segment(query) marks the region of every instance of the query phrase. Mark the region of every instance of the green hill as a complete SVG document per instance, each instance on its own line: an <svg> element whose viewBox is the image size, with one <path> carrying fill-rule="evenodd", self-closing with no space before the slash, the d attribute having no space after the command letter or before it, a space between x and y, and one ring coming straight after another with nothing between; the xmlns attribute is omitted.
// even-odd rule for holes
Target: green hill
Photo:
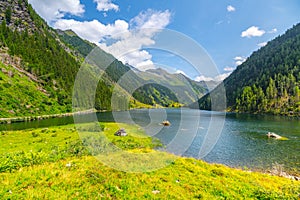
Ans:
<svg viewBox="0 0 300 200"><path fill-rule="evenodd" d="M140 71L136 73L145 80L153 82L158 83L172 90L178 99L179 102L183 104L187 105L195 101L201 97L206 93L208 92L208 89L206 85L201 82L197 82L189 78L182 74L173 74L169 73L163 69L159 68L157 69L150 69L145 72Z"/></svg>
<svg viewBox="0 0 300 200"><path fill-rule="evenodd" d="M300 39L300 24L297 24L280 36L271 41L264 47L255 52L228 77L224 81L226 92L228 110L240 112L259 113L265 113L287 115L295 115L300 116ZM200 99L198 103L201 109L211 109L209 93L207 95ZM218 93L221 87L218 87L211 92Z"/></svg>
<svg viewBox="0 0 300 200"><path fill-rule="evenodd" d="M61 31L63 30L57 30L57 32L59 36L61 39L72 47L76 49L83 57L85 57L97 46L81 38L75 33L71 30Z"/></svg>
<svg viewBox="0 0 300 200"><path fill-rule="evenodd" d="M137 100L145 104L151 105L172 106L177 105L176 103L180 102L186 104L190 103L195 100L204 93L206 93L206 88L198 83L180 75L173 75L161 69L156 69L149 73L141 72L130 66L125 65L116 59L111 55L98 48L97 49L97 54L94 58L89 57L98 68L106 72L106 78L110 79L114 84L121 80L120 86ZM65 31L57 30L63 41L67 43L70 47L78 50L83 49L80 52L82 57L86 57L96 46L77 36L73 31L67 30ZM182 93L188 101L176 98L181 96ZM168 76L168 80L161 78ZM175 83L179 81L179 85ZM169 84L170 81L174 83Z"/></svg>
<svg viewBox="0 0 300 200"><path fill-rule="evenodd" d="M43 90L46 96L42 97L47 100L41 100L32 94L28 94L23 87L18 88L19 94L10 96L14 91L3 90L0 101L1 107L0 116L5 117L42 114L46 113L51 114L72 111L72 94L75 77L82 63L83 59L96 45L90 43L80 38L73 31L57 31L49 27L41 17L37 14L26 0L19 0L8 1L0 0L0 48L3 53L2 57L2 64L7 56L11 60L16 57L19 61L15 66L31 77L36 77L36 79L30 79L23 85L35 85ZM138 92L142 89L128 93L127 86L121 86L117 84L118 79L125 73L131 70L129 67L124 65L113 57L101 50L100 57L105 60L99 60L88 73L92 73L91 76L95 81L98 74L94 74L100 70L94 68L103 65L109 60L111 60L109 67L105 70L105 74L98 83L98 87L96 93L95 108L99 110L111 110L111 98L112 92L116 87L119 97L129 99L129 107L147 107L144 103L149 103L145 99L151 98L155 100L151 104L158 104L167 106L172 104L177 100L173 98L174 94L166 88L153 86L146 86L146 93ZM145 81L132 72L127 84L135 82L142 86ZM2 83L3 86L10 83L15 85L14 78L3 78ZM36 109L32 110L26 108L34 102L28 100L33 98L40 103L35 103ZM23 103L15 103L13 107L9 102L19 102L19 97L23 97ZM93 79L84 83L87 89L93 81ZM6 63L7 70L12 71L10 63ZM157 90L161 96L165 99L157 98ZM38 110L38 106L46 108ZM132 97L133 93L139 100ZM51 106L54 109L46 109ZM124 108L128 108L127 104ZM9 101L5 100L12 99Z"/></svg>
<svg viewBox="0 0 300 200"><path fill-rule="evenodd" d="M11 60L18 57L19 62L13 65L23 71L27 76L38 77L22 83L22 87L17 88L18 94L11 89L17 86L17 81L11 77L1 80L4 86L10 83L15 86L3 91L0 102L3 106L0 116L5 117L44 114L50 114L68 112L72 112L72 94L75 77L80 67L84 53L87 53L94 45L83 41L77 36L68 34L76 39L71 40L75 44L85 45L90 48L82 48L82 46L75 48L62 40L55 30L51 28L39 17L26 0L21 1L0 1L0 13L10 13L8 17L0 18L0 46L3 53L1 57L3 62L8 58ZM98 84L95 102L95 107L100 110L111 110L111 92L115 87L120 95L129 98L131 102L136 102L131 96L113 83L109 77L104 77ZM43 100L39 98L41 92L29 93L23 88L27 85L36 85L36 87L43 88ZM6 63L7 70L12 71L10 63ZM27 108L34 103L34 111ZM89 82L86 82L84 86L89 87ZM90 76L96 80L96 74ZM135 108L135 103L129 104ZM21 97L22 102L18 103Z"/></svg>
<svg viewBox="0 0 300 200"><path fill-rule="evenodd" d="M50 97L50 95L43 87L42 82L33 81L34 77L28 76L28 74L15 66L7 65L0 63L0 90L1 94L0 99L0 118L3 117L19 115L20 116L33 115L37 115L53 113L67 112L66 107L61 105L57 102L55 98ZM3 57L3 53L1 56Z"/></svg>

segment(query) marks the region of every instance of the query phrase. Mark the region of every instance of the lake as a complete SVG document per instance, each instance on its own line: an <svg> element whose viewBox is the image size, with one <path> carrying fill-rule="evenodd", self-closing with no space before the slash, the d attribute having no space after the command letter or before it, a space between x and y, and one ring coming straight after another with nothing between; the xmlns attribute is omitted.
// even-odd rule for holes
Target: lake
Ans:
<svg viewBox="0 0 300 200"><path fill-rule="evenodd" d="M132 110L129 112L111 112L97 113L98 121L114 121L128 123L134 123L144 128L147 134L150 136L159 138L166 147L163 149L175 154L204 160L211 163L221 163L229 166L257 170L265 170L270 169L274 163L282 165L285 170L300 175L300 120L295 118L261 115L239 114L214 112L184 109L150 109ZM15 130L62 125L74 123L73 117L63 117L43 120L0 125L0 130ZM270 139L265 135L269 132L274 132L289 139L287 140L280 140ZM94 114L87 114L82 116L78 116L76 121L83 122L93 121ZM171 122L171 126L163 126L159 123L166 119Z"/></svg>

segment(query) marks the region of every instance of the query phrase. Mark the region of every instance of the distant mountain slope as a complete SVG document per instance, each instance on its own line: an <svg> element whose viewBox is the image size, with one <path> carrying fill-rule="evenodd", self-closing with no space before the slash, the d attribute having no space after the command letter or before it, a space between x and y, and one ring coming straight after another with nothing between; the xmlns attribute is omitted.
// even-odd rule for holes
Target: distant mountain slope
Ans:
<svg viewBox="0 0 300 200"><path fill-rule="evenodd" d="M241 112L281 114L300 115L300 94L299 90L300 84L300 24L297 24L280 36L271 41L264 47L255 52L228 77L224 81L224 85L226 90L227 102L229 110ZM201 109L210 109L210 99L208 94L198 101ZM219 86L211 92L217 93L220 88Z"/></svg>
<svg viewBox="0 0 300 200"><path fill-rule="evenodd" d="M33 115L45 113L50 114L72 111L72 93L75 77L79 69L82 56L78 53L76 49L71 47L61 40L56 31L49 27L42 18L39 17L26 0L16 0L8 1L0 0L0 47L4 55L8 54L12 57L19 57L20 61L17 65L18 68L24 71L32 77L36 77L38 80L31 79L24 85L36 85L36 87L41 87L46 95L39 95L38 91L36 97L33 93L27 93L27 91L19 91L20 90L25 90L24 86L18 88L19 94L24 94L23 103L15 103L13 112L5 112L13 106L10 103L19 101L20 96L10 95L14 92L13 87L9 87L12 91L8 90L2 90L1 97L10 96L11 101L7 101L7 98L1 98L0 103L3 107L0 111L2 117L18 116L23 115ZM99 82L95 101L97 109L103 109L108 110L111 108L110 95L115 85L107 78ZM2 85L13 84L16 80L11 77L7 77L2 80ZM132 102L135 102L131 96L125 92L120 92L120 95L128 96ZM58 105L53 109L42 109L51 105ZM36 98L36 100L42 100L38 103L32 103L31 98ZM29 105L38 108L33 112L29 109ZM8 63L8 72L12 71ZM43 100L37 96L43 96ZM2 60L6 57L0 56ZM85 87L90 87L87 83Z"/></svg>
<svg viewBox="0 0 300 200"><path fill-rule="evenodd" d="M171 74L164 70L164 69L159 68L157 69L150 69L145 72L139 71L141 72L137 72L137 73L140 77L148 81L152 81L156 83L160 84L168 88L172 91L173 91L179 102L183 104L187 105L195 101L201 97L208 92L207 86L205 84L198 82L192 80L182 74Z"/></svg>
<svg viewBox="0 0 300 200"><path fill-rule="evenodd" d="M109 54L97 47L97 58L92 58L98 60L93 64L98 66L100 69L104 70L106 74L104 76L115 84L122 80L122 82L119 86L130 94L138 101L142 103L147 104L153 106L157 105L166 106L171 106L175 105L178 100L175 96L174 92L167 88L163 86L157 84L157 82L152 82L145 80L136 73L135 72L133 67L125 65ZM62 40L70 46L79 51L84 58L97 46L87 41L82 39L76 35L73 31L67 30L65 31L57 30ZM105 62L108 66L103 65Z"/></svg>
<svg viewBox="0 0 300 200"><path fill-rule="evenodd" d="M82 63L83 58L96 46L80 38L71 31L59 32L49 27L45 22L32 8L30 4L25 0L14 0L8 1L0 0L0 48L5 54L9 54L12 57L19 57L20 61L17 67L39 80L30 80L33 84L37 84L42 87L51 102L57 104L56 109L52 110L47 110L48 114L60 112L68 112L72 111L72 95L73 87L76 75ZM106 69L106 73L99 82L94 101L96 109L103 110L111 110L111 93L116 90L120 99L129 99L129 106L134 107L147 106L132 97L133 94L129 93L124 86L120 87L117 82L121 75L130 71L129 67L124 65L118 61L111 55L101 51L99 66L104 64L107 60L112 60L110 66ZM137 95L142 101L149 97L156 100L152 104L169 105L174 104L173 93L164 88L148 85L146 89L147 96ZM1 113L2 117L18 116L22 115L39 114L37 111L33 113L28 109L24 109L30 102L17 105L14 112L5 112ZM2 98L0 104L4 106L0 112L3 110L9 110L11 106ZM133 73L131 82L143 83L145 82ZM8 82L12 82L15 80L6 78L1 82L5 85ZM88 81L84 82L85 88L89 88L93 81ZM97 80L97 74L90 74L92 79ZM12 96L12 101L18 101L17 97ZM163 99L157 98L156 90ZM92 70L88 73L95 73L97 72ZM140 93L138 89L134 94ZM9 66L8 71L11 71ZM35 104L42 106L46 105Z"/></svg>
<svg viewBox="0 0 300 200"><path fill-rule="evenodd" d="M70 45L74 48L84 57L86 57L96 46L96 45L85 40L84 40L81 38L75 33L71 30L61 31L63 30L57 30L57 32L61 39L65 42Z"/></svg>
<svg viewBox="0 0 300 200"><path fill-rule="evenodd" d="M71 30L64 31L51 29L42 18L37 14L26 0L14 0L8 1L0 0L0 50L12 57L17 57L21 61L15 66L29 76L37 78L28 80L32 83L25 83L28 85L37 85L37 87L42 88L48 100L39 102L46 102L45 104L55 105L55 109L41 109L39 113L37 108L34 113L29 109L23 109L33 102L28 100L30 95L24 98L28 103L24 102L15 107L15 112L5 112L10 109L10 105L5 103L4 98L0 99L0 104L4 106L2 110L7 110L0 115L5 117L45 113L50 114L61 112L72 112L72 95L75 78L85 57L89 55L94 49L96 45L80 38ZM111 55L98 48L97 62L88 64L91 68L87 72L91 79L84 82L82 87L84 92L88 92L94 82L103 71L105 72L98 83L98 87L96 91L96 98L90 94L86 94L91 101L89 102L95 102L95 108L99 110L112 110L111 100L113 92L117 92L120 99L128 99L130 108L135 107L147 107L146 103L153 106L179 106L179 100L176 96L178 90L190 98L187 104L191 99L200 97L206 90L193 81L179 75L173 75L174 80L185 80L180 82L191 86L189 91L182 88L175 90L169 85L165 85L156 79L146 80L136 74L132 67L123 64ZM122 110L129 107L119 100L116 104L121 106ZM14 81L13 79L5 78L3 84ZM47 107L44 103L39 104L35 103L36 106ZM11 98L18 102L16 95ZM8 72L12 66L7 64ZM7 89L5 93L9 93Z"/></svg>

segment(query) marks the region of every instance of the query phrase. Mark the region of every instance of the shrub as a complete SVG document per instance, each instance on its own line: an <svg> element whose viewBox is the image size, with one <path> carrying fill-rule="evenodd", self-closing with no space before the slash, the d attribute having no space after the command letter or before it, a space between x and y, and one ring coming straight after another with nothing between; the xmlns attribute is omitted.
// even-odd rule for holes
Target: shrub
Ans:
<svg viewBox="0 0 300 200"><path fill-rule="evenodd" d="M38 137L40 135L38 133L34 132L31 133L33 137Z"/></svg>

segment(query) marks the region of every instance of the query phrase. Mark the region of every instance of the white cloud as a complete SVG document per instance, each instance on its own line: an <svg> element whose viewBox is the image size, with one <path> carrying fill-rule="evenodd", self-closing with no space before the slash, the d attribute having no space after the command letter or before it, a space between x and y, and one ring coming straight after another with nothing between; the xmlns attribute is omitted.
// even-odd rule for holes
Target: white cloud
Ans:
<svg viewBox="0 0 300 200"><path fill-rule="evenodd" d="M184 71L177 69L175 72L175 74L181 74L187 76L187 75Z"/></svg>
<svg viewBox="0 0 300 200"><path fill-rule="evenodd" d="M230 12L234 12L236 10L235 7L231 6L233 5L228 5L227 7L227 11Z"/></svg>
<svg viewBox="0 0 300 200"><path fill-rule="evenodd" d="M84 7L80 2L80 0L61 0L57 1L35 0L29 0L35 10L50 24L55 28L63 30L71 29L81 37L99 45L104 50L113 55L124 63L129 64L135 67L139 68L154 68L152 57L148 51L142 50L143 46L154 44L155 42L152 38L162 29L166 27L170 23L171 15L170 10L161 11L157 11L149 9L141 13L128 22L119 19L110 24L104 24L97 20L87 21L79 21L72 19L64 19L65 14L69 14L79 16L85 12ZM104 18L106 15L105 11L113 10L118 11L120 7L109 0L94 0L97 4L97 9L100 11L104 11Z"/></svg>
<svg viewBox="0 0 300 200"><path fill-rule="evenodd" d="M85 12L84 7L85 6L80 3L80 0L61 0L57 1L57 0L52 1L44 0L29 0L29 2L37 12L43 18L49 23L50 23L57 20L62 18L67 14L78 16L82 15Z"/></svg>
<svg viewBox="0 0 300 200"><path fill-rule="evenodd" d="M264 42L257 44L259 47L263 47L267 45L267 42Z"/></svg>
<svg viewBox="0 0 300 200"><path fill-rule="evenodd" d="M119 6L111 2L111 0L95 0L93 1L97 3L97 10L100 11L106 11L104 12L111 10L119 11Z"/></svg>
<svg viewBox="0 0 300 200"><path fill-rule="evenodd" d="M234 58L235 62L235 63L237 66L242 64L242 63L246 61L246 58L241 56L237 56Z"/></svg>
<svg viewBox="0 0 300 200"><path fill-rule="evenodd" d="M244 60L245 58L241 56L237 56L233 59L236 60Z"/></svg>
<svg viewBox="0 0 300 200"><path fill-rule="evenodd" d="M110 53L125 64L129 64L141 70L150 69L155 67L152 61L152 56L147 50L143 50L143 46L148 46L154 44L155 42L152 38L162 29L166 27L170 23L171 13L167 10L162 12L162 11L147 10L147 11L141 13L130 21L130 24L123 20L117 20L112 24L105 25L97 20L80 22L79 21L64 19L58 20L54 25L54 27L64 30L71 29L81 37L99 45L104 50L109 53Z"/></svg>
<svg viewBox="0 0 300 200"><path fill-rule="evenodd" d="M227 78L232 72L227 72L229 73L224 73L216 76L214 77L207 77L203 75L199 76L198 76L193 80L200 82L200 81L204 81L208 82L209 81L213 81L220 82Z"/></svg>
<svg viewBox="0 0 300 200"><path fill-rule="evenodd" d="M232 72L227 72L229 73L224 73L219 75L214 78L215 81L220 82L227 78Z"/></svg>
<svg viewBox="0 0 300 200"><path fill-rule="evenodd" d="M151 9L147 9L149 10L142 12L137 16L130 21L131 27L137 29L145 29L145 28L149 29L153 28L154 29L160 29L164 28L170 23L171 13L167 10L163 12L161 11L155 11Z"/></svg>
<svg viewBox="0 0 300 200"><path fill-rule="evenodd" d="M275 28L272 29L272 30L267 33L276 33L278 30Z"/></svg>
<svg viewBox="0 0 300 200"><path fill-rule="evenodd" d="M234 63L238 66L242 64L244 62L242 61L237 61Z"/></svg>
<svg viewBox="0 0 300 200"><path fill-rule="evenodd" d="M84 21L82 22L71 19L59 19L54 25L55 28L63 30L71 29L75 32L81 37L90 41L94 43L97 43L106 36L113 35L115 35L121 32L123 33L128 32L128 27L129 27L128 23L122 20L116 20L113 24L105 25L98 21L99 20L88 21Z"/></svg>
<svg viewBox="0 0 300 200"><path fill-rule="evenodd" d="M255 37L259 37L265 34L265 31L264 30L260 30L259 28L255 26L252 26L250 27L246 30L241 33L241 37L249 37L247 38Z"/></svg>
<svg viewBox="0 0 300 200"><path fill-rule="evenodd" d="M154 69L156 68L152 61L150 60L147 60L140 62L136 65L136 69L137 68L142 71L145 71L150 69Z"/></svg>
<svg viewBox="0 0 300 200"><path fill-rule="evenodd" d="M111 53L117 57L118 59L124 63L127 63L139 69L140 70L144 71L148 69L152 69L155 68L155 67L151 59L152 59L152 55L148 52L144 50L136 50L133 46L131 47L135 50L131 52L128 52L127 50L128 44L122 45L125 43L120 42L120 43L115 45L111 47L105 48L103 49ZM120 48L119 51L119 52L113 49L116 48Z"/></svg>
<svg viewBox="0 0 300 200"><path fill-rule="evenodd" d="M202 76L197 76L194 80L198 82L203 81L213 81L213 78L209 77L208 77L201 75Z"/></svg>
<svg viewBox="0 0 300 200"><path fill-rule="evenodd" d="M142 12L137 16L130 21L130 24L127 35L113 44L108 45L103 42L100 45L101 48L110 53L120 60L124 63L127 63L141 70L150 69L155 67L153 63L151 54L147 51L142 49L143 46L148 46L153 44L156 42L151 38L162 29L166 27L170 22L171 14L168 10L164 11L156 11L149 9L146 11Z"/></svg>
<svg viewBox="0 0 300 200"><path fill-rule="evenodd" d="M230 67L226 67L225 66L224 71L229 72L235 71L233 70L236 68Z"/></svg>

